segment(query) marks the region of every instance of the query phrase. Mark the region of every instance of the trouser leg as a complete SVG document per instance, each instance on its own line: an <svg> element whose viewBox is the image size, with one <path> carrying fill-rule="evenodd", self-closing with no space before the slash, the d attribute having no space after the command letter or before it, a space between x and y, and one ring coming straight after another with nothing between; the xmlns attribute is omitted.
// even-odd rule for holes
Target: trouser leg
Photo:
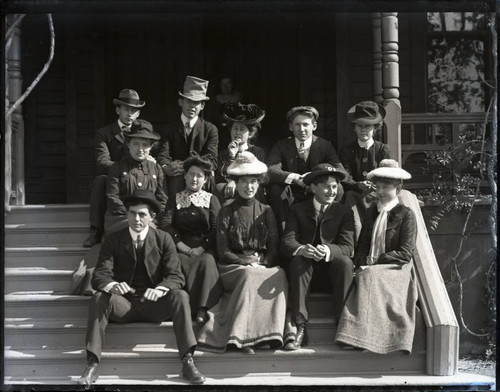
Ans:
<svg viewBox="0 0 500 392"><path fill-rule="evenodd" d="M90 226L97 228L102 235L104 226L104 217L106 210L106 187L107 175L98 175L94 180L91 187L90 198L89 212L89 216Z"/></svg>
<svg viewBox="0 0 500 392"><path fill-rule="evenodd" d="M354 265L349 257L345 256L336 256L331 262L329 268L329 273L333 298L333 307L336 323L338 323L344 304L346 296L353 280Z"/></svg>
<svg viewBox="0 0 500 392"><path fill-rule="evenodd" d="M289 287L289 295L290 305L292 313L292 317L296 324L300 324L308 321L308 305L310 289L310 284L313 274L312 260L301 256L294 256L288 265Z"/></svg>

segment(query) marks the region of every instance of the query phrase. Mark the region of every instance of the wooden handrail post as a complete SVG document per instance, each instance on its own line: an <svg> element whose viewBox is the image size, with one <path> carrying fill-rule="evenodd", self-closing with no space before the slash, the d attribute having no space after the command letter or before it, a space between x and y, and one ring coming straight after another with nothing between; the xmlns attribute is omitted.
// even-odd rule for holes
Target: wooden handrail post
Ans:
<svg viewBox="0 0 500 392"><path fill-rule="evenodd" d="M384 105L386 112L385 124L387 128L387 141L392 151L392 157L402 164L401 147L401 105L399 99L399 56L398 52L399 48L398 41L398 20L397 13L382 13L381 21L382 72L382 82Z"/></svg>
<svg viewBox="0 0 500 392"><path fill-rule="evenodd" d="M383 104L383 98L382 94L383 90L382 85L382 48L381 25L381 13L372 13L373 54L373 98L376 103Z"/></svg>

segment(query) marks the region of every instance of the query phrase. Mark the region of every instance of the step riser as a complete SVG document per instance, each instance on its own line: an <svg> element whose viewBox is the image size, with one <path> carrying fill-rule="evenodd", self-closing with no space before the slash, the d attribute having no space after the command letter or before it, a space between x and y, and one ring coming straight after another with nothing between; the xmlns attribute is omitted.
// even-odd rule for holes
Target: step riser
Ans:
<svg viewBox="0 0 500 392"><path fill-rule="evenodd" d="M15 329L5 328L5 340L6 346L28 348L32 349L39 348L43 346L58 347L75 347L80 348L84 346L86 331L86 327L81 324L76 328L38 329ZM106 330L105 348L118 347L133 347L138 344L166 344L167 347L176 347L175 335L171 326L160 327L144 326L141 323L140 331L135 331L116 324L109 324ZM309 340L310 344L333 344L336 331L332 325L308 328ZM199 328L194 328L196 334Z"/></svg>
<svg viewBox="0 0 500 392"><path fill-rule="evenodd" d="M71 277L43 277L43 278L15 276L5 276L5 293L8 294L26 290L35 291L51 291L57 294L69 294L71 290Z"/></svg>
<svg viewBox="0 0 500 392"><path fill-rule="evenodd" d="M6 247L17 247L48 246L56 246L81 245L85 240L88 235L88 229L83 227L81 228L76 228L66 229L63 231L41 230L19 229L6 229L5 236L5 243Z"/></svg>
<svg viewBox="0 0 500 392"><path fill-rule="evenodd" d="M33 319L75 319L87 317L88 301L80 301L67 300L59 302L45 301L28 302L5 302L5 318L22 318L28 316ZM312 317L317 316L332 316L333 312L328 303L324 301L318 302L312 301L310 304L310 314Z"/></svg>
<svg viewBox="0 0 500 392"><path fill-rule="evenodd" d="M46 211L22 211L24 212L17 211L7 214L5 221L6 224L17 224L24 223L22 224L37 223L60 223L77 222L83 225L89 226L89 217L88 208L86 209L81 209L74 211L70 210Z"/></svg>
<svg viewBox="0 0 500 392"><path fill-rule="evenodd" d="M74 270L88 251L88 249L84 249L84 250L70 254L56 251L50 252L39 252L38 254L35 252L24 252L26 253L19 252L13 253L6 250L5 259L5 267L10 268L18 268L41 267L48 269L59 270L63 269Z"/></svg>
<svg viewBox="0 0 500 392"><path fill-rule="evenodd" d="M370 373L376 376L394 374L425 373L425 355L405 356L404 362L400 357L382 356L345 356L316 358L312 361L309 356L295 357L290 356L286 358L282 356L271 359L263 358L258 352L254 357L243 354L236 362L233 357L229 360L225 360L223 355L207 358L200 357L195 360L201 372L209 377L214 376L234 377L243 376L249 373L285 373L297 376L305 376L313 374L323 374L344 376L365 373ZM138 355L129 359L119 359L103 358L99 368L99 375L132 379L137 376L163 380L166 374L175 374L181 371L181 363L179 359L174 357L164 358L143 358ZM80 377L85 367L85 360L82 354L69 353L66 359L50 360L6 360L5 365L5 376L10 377L44 377Z"/></svg>

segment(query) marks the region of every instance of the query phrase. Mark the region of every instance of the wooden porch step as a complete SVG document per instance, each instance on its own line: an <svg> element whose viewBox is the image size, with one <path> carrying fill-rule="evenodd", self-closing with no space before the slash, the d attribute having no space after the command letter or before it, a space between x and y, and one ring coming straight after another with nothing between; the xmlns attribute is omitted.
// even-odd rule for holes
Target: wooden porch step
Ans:
<svg viewBox="0 0 500 392"><path fill-rule="evenodd" d="M5 285L4 292L8 294L20 291L24 291L28 289L34 291L42 291L49 290L54 293L69 294L71 290L71 283L73 272L72 270L51 270L41 267L29 267L27 268L5 268Z"/></svg>
<svg viewBox="0 0 500 392"><path fill-rule="evenodd" d="M5 247L15 247L67 246L81 246L88 235L89 231L89 227L81 223L66 222L62 223L47 222L49 223L18 223L5 225Z"/></svg>
<svg viewBox="0 0 500 392"><path fill-rule="evenodd" d="M46 205L35 205L11 206L11 211L5 216L5 223L9 224L30 223L43 223L52 222L56 223L78 222L89 226L89 204L48 204Z"/></svg>
<svg viewBox="0 0 500 392"><path fill-rule="evenodd" d="M195 356L199 368L206 376L215 378L242 377L251 374L275 374L312 377L321 375L340 376L365 374L376 377L393 374L421 374L425 372L425 354L406 355L398 353L383 355L366 352L342 350L337 345L312 345L296 351L274 350L257 350L256 355L246 355L237 350L219 354L215 354L196 351ZM181 366L177 350L160 345L137 345L130 349L117 348L104 350L99 373L103 377L149 378L155 380L165 380L165 374L172 374L178 376ZM63 377L70 383L81 375L85 366L85 350L48 348L21 351L6 347L5 352L5 374L9 377L23 377L27 379L41 377Z"/></svg>
<svg viewBox="0 0 500 392"><path fill-rule="evenodd" d="M8 318L4 320L5 342L10 347L15 347L20 350L31 349L40 349L44 347L74 347L80 349L84 345L87 326L87 318L67 319L55 319L35 320L31 318L22 318L16 319ZM163 343L170 347L176 347L176 341L172 321L168 321L160 323L110 323L106 330L105 348L125 347L130 348L138 345ZM336 330L333 317L313 317L308 325L309 344L334 344ZM199 331L199 327L194 326L195 334Z"/></svg>
<svg viewBox="0 0 500 392"><path fill-rule="evenodd" d="M20 319L28 317L34 320L61 319L77 319L81 318L86 319L90 297L86 296L82 296L55 294L50 291L35 292L27 291L4 295L4 318L11 318ZM311 293L310 308L309 308L311 316L332 316L333 312L331 304L331 295L322 293Z"/></svg>
<svg viewBox="0 0 500 392"><path fill-rule="evenodd" d="M37 247L33 246L25 247L9 247L5 248L5 268L18 268L43 267L47 269L69 269L74 270L78 265L80 261L90 249L85 247L79 246L47 246Z"/></svg>

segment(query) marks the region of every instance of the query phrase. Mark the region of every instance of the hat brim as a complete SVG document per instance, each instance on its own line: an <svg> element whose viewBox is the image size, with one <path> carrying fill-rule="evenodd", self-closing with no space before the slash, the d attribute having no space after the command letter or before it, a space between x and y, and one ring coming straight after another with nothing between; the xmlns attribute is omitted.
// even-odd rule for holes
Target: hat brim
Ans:
<svg viewBox="0 0 500 392"><path fill-rule="evenodd" d="M374 177L378 177L392 179L404 180L408 180L412 177L410 173L405 170L400 168L388 167L379 167L369 172L366 177L369 181Z"/></svg>
<svg viewBox="0 0 500 392"><path fill-rule="evenodd" d="M152 140L157 141L161 139L161 137L159 134L155 133L151 134L151 133L131 133L127 134L124 134L125 137L130 139L131 138L139 138Z"/></svg>
<svg viewBox="0 0 500 392"><path fill-rule="evenodd" d="M237 164L233 167L230 165L227 169L227 175L237 177L243 176L256 175L261 175L267 173L268 169L266 164L262 162L258 161L258 162L249 163Z"/></svg>
<svg viewBox="0 0 500 392"><path fill-rule="evenodd" d="M234 123L240 123L246 125L255 125L260 123L265 116L265 111L262 115L256 118L245 120L240 120L234 119L230 117L225 114L224 113L223 118L229 122Z"/></svg>
<svg viewBox="0 0 500 392"><path fill-rule="evenodd" d="M179 90L179 96L186 98L190 100L198 102L201 101L207 101L211 99L208 96L204 95L186 95L182 93Z"/></svg>
<svg viewBox="0 0 500 392"><path fill-rule="evenodd" d="M379 113L376 118L372 119L365 118L361 117L356 119L356 115L354 113L350 114L348 112L348 120L351 122L358 124L374 125L380 123L383 119L383 118Z"/></svg>
<svg viewBox="0 0 500 392"><path fill-rule="evenodd" d="M132 103L123 101L119 99L113 99L113 101L114 105L118 106L119 105L123 105L132 107L136 108L140 108L144 106L145 106L145 101L138 101L138 103Z"/></svg>
<svg viewBox="0 0 500 392"><path fill-rule="evenodd" d="M331 170L325 169L321 169L323 170L316 170L311 172L306 175L303 179L304 184L309 185L313 182L314 179L320 176L325 175L332 176L337 178L339 182L344 180L347 176L348 175L344 172L339 170L340 169Z"/></svg>
<svg viewBox="0 0 500 392"><path fill-rule="evenodd" d="M122 200L124 204L131 203L129 202L135 201L139 201L150 206L157 215L160 212L162 208L161 204L158 200L145 197L130 195L128 196L124 196Z"/></svg>

